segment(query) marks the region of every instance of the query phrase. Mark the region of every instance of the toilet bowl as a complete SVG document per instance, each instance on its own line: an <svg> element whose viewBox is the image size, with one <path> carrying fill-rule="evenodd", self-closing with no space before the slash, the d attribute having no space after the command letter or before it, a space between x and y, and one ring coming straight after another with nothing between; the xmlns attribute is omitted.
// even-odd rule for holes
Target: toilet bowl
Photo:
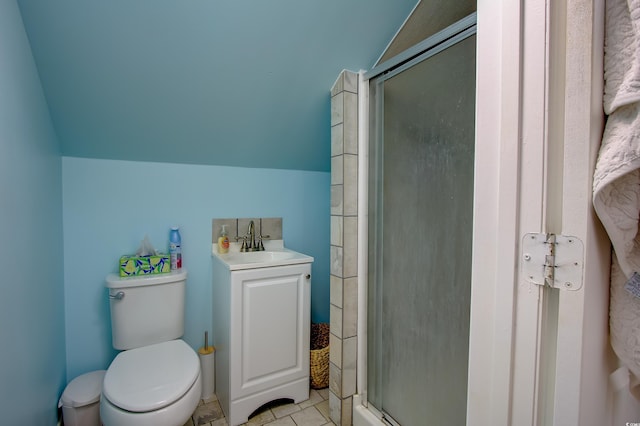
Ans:
<svg viewBox="0 0 640 426"><path fill-rule="evenodd" d="M201 391L201 380L199 358L190 346L181 340L174 340L125 351L118 354L108 369L104 379L100 410L100 416L104 426L148 426L171 425L182 426L194 411L199 402Z"/></svg>

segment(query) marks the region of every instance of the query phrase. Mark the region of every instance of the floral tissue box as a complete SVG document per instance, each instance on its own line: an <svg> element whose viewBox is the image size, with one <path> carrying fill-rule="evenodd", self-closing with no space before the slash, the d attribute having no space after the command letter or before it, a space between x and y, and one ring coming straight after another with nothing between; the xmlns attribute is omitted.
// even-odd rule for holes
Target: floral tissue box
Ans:
<svg viewBox="0 0 640 426"><path fill-rule="evenodd" d="M170 258L168 254L160 254L156 255L145 256L127 255L121 257L119 263L119 271L121 277L155 274L166 273L170 272Z"/></svg>

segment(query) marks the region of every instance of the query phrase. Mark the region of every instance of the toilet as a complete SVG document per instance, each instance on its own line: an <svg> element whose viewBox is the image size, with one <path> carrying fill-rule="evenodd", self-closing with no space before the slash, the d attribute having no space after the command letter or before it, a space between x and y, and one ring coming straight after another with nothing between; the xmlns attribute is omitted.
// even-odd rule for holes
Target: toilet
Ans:
<svg viewBox="0 0 640 426"><path fill-rule="evenodd" d="M195 351L180 338L184 332L184 305L187 273L184 269L176 272L147 276L123 278L114 274L108 276L105 283L109 293L113 347L122 351L115 358L105 374L100 401L100 417L104 426L182 426L193 413L200 400L202 383L199 358Z"/></svg>

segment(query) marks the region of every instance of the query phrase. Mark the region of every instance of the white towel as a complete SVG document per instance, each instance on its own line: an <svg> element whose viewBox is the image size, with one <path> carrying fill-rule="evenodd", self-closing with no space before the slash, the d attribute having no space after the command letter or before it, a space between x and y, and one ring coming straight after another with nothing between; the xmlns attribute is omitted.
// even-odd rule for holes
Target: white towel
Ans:
<svg viewBox="0 0 640 426"><path fill-rule="evenodd" d="M623 273L630 278L634 271L640 272L640 237L638 233L640 209L640 102L617 108L608 118L594 176L594 207L610 238Z"/></svg>
<svg viewBox="0 0 640 426"><path fill-rule="evenodd" d="M640 299L632 295L624 289L625 282L636 272L640 273L640 235L639 231L640 203L640 0L606 0L605 77L604 110L609 115L605 129L594 176L594 207L611 240L614 253L611 276L610 323L612 347L622 363L636 378L640 378Z"/></svg>
<svg viewBox="0 0 640 426"><path fill-rule="evenodd" d="M605 66L604 73L605 80L604 109L606 114L610 114L619 107L640 100L640 0L606 0Z"/></svg>

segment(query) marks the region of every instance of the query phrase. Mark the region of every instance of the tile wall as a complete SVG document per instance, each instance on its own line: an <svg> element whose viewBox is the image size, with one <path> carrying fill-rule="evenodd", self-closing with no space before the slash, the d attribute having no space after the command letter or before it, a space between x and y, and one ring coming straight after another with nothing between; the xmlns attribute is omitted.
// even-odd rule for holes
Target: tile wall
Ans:
<svg viewBox="0 0 640 426"><path fill-rule="evenodd" d="M343 70L331 90L331 195L330 300L330 368L329 399L331 421L338 425L350 425L352 421L352 398L356 391L357 311L357 239L358 131L358 73Z"/></svg>

